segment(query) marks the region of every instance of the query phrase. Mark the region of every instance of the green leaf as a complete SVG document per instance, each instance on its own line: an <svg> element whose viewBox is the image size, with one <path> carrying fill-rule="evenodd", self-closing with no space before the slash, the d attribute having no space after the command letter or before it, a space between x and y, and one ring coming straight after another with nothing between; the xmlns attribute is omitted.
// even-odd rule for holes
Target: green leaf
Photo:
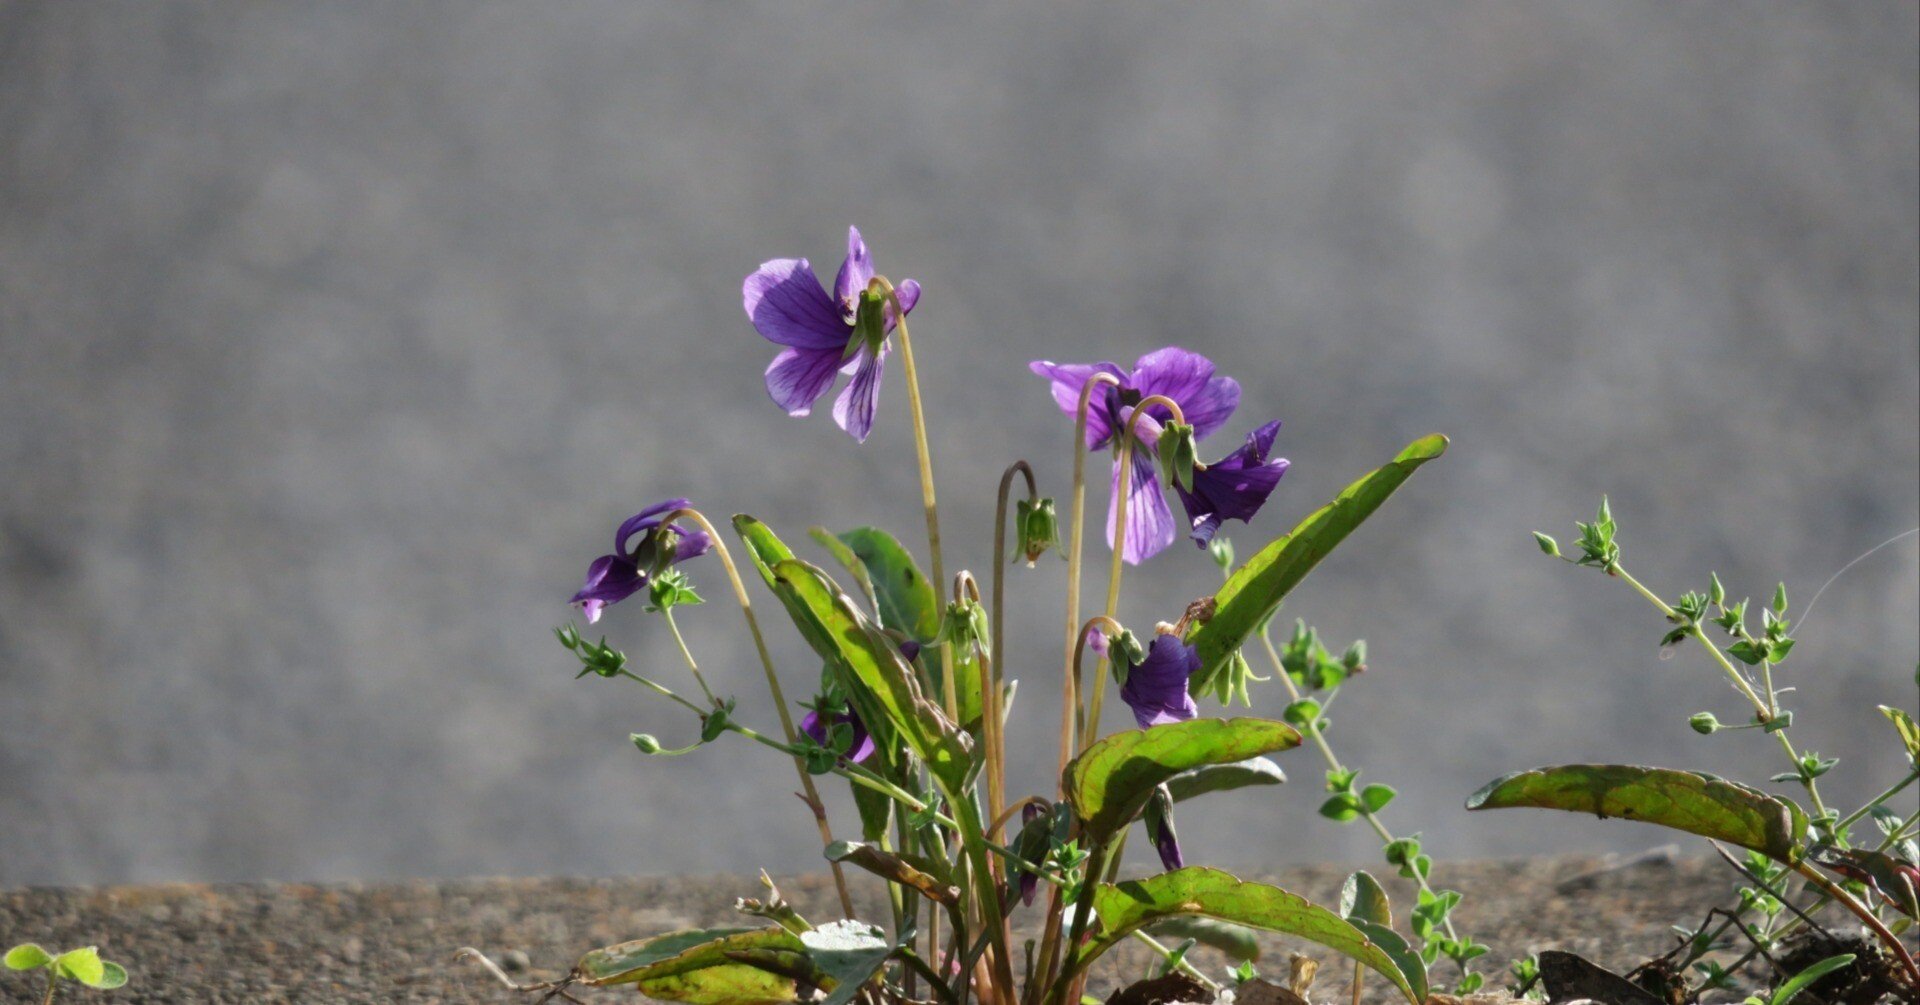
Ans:
<svg viewBox="0 0 1920 1005"><path fill-rule="evenodd" d="M802 952L805 948L796 936L780 926L765 929L725 928L681 931L595 950L583 956L575 968L586 985L597 986L635 984L642 994L659 999L703 1005L775 1005L793 1001L799 992L794 980L730 958L729 953L769 949Z"/></svg>
<svg viewBox="0 0 1920 1005"><path fill-rule="evenodd" d="M1920 726L1909 712L1896 708L1882 705L1877 707L1893 724L1908 755L1909 760L1920 766Z"/></svg>
<svg viewBox="0 0 1920 1005"><path fill-rule="evenodd" d="M809 527L809 536L818 544L827 550L840 565L844 568L871 605L876 615L876 621L883 627L892 627L880 608L878 596L865 563L845 542L821 526Z"/></svg>
<svg viewBox="0 0 1920 1005"><path fill-rule="evenodd" d="M1232 575L1216 595L1215 613L1189 636L1202 662L1201 674L1207 675L1232 656L1314 566L1358 525L1373 513L1420 465L1443 454L1449 441L1436 433L1413 442L1391 462L1348 486L1330 503L1306 517L1290 533L1270 543Z"/></svg>
<svg viewBox="0 0 1920 1005"><path fill-rule="evenodd" d="M1221 870L1194 866L1140 880L1100 886L1093 894L1093 907L1101 922L1100 932L1079 955L1082 967L1137 929L1175 916L1196 915L1300 937L1337 951L1386 976L1411 1002L1420 1003L1425 997L1424 975L1417 982L1408 976L1378 944L1346 920L1283 889L1253 882L1244 882Z"/></svg>
<svg viewBox="0 0 1920 1005"><path fill-rule="evenodd" d="M877 528L860 527L836 535L863 563L876 596L877 609L882 624L923 643L938 632L941 609L936 588L921 572L910 553L890 534Z"/></svg>
<svg viewBox="0 0 1920 1005"><path fill-rule="evenodd" d="M1508 775L1487 784L1467 800L1467 810L1515 807L1538 807L1639 820L1749 848L1789 864L1798 861L1804 851L1799 844L1809 821L1796 805L1744 786L1702 773L1638 766L1578 764L1540 768Z"/></svg>
<svg viewBox="0 0 1920 1005"><path fill-rule="evenodd" d="M128 980L128 975L125 969L119 964L108 961L103 961L103 976L97 981L88 985L99 990L111 990L124 986Z"/></svg>
<svg viewBox="0 0 1920 1005"><path fill-rule="evenodd" d="M104 964L95 947L85 947L62 953L51 962L55 971L62 976L91 986L104 978Z"/></svg>
<svg viewBox="0 0 1920 1005"><path fill-rule="evenodd" d="M1184 771L1209 764L1227 764L1299 745L1301 735L1285 723L1252 718L1198 719L1115 733L1093 744L1068 765L1064 781L1069 800L1094 840L1105 840L1131 823L1156 787Z"/></svg>
<svg viewBox="0 0 1920 1005"><path fill-rule="evenodd" d="M924 764L951 790L960 790L971 766L968 749L950 721L922 695L914 673L891 642L860 614L832 580L815 567L792 558L775 563L771 571L778 586L795 598L826 633L841 662L859 685L857 690L873 696L883 717L879 721L891 723ZM876 720L861 710L862 719L871 726Z"/></svg>
<svg viewBox="0 0 1920 1005"><path fill-rule="evenodd" d="M810 958L837 985L821 1005L847 1005L882 967L894 948L878 927L853 919L845 919L827 924L800 936Z"/></svg>
<svg viewBox="0 0 1920 1005"><path fill-rule="evenodd" d="M1391 905L1388 896L1377 880L1365 871L1356 871L1349 876L1343 885L1340 902L1340 914L1351 921L1362 920L1383 926L1392 927Z"/></svg>
<svg viewBox="0 0 1920 1005"><path fill-rule="evenodd" d="M942 904L953 905L959 902L959 889L940 880L934 874L936 868L924 859L887 852L873 845L861 842L837 841L825 848L824 857L831 862L847 862L890 881L910 887Z"/></svg>
<svg viewBox="0 0 1920 1005"><path fill-rule="evenodd" d="M1280 767L1269 758L1255 757L1246 760L1200 766L1176 774L1165 783L1174 801L1179 802L1207 793L1228 791L1245 787L1284 784L1286 778Z"/></svg>
<svg viewBox="0 0 1920 1005"><path fill-rule="evenodd" d="M1191 916L1178 916L1148 926L1148 933L1158 938L1180 940L1190 939L1220 951L1236 964L1257 961L1260 956L1260 949L1254 932L1245 926L1205 917Z"/></svg>
<svg viewBox="0 0 1920 1005"><path fill-rule="evenodd" d="M7 952L4 958L5 966L13 970L30 970L47 966L54 959L43 947L32 943L24 943L14 947Z"/></svg>
<svg viewBox="0 0 1920 1005"><path fill-rule="evenodd" d="M1390 786L1376 783L1365 786L1359 796L1360 802L1368 812L1378 812L1388 804L1397 795L1397 791Z"/></svg>
<svg viewBox="0 0 1920 1005"><path fill-rule="evenodd" d="M1800 971L1779 986L1769 1000L1769 1005L1786 1005L1801 992L1827 974L1851 965L1855 959L1854 954L1843 954L1824 959Z"/></svg>

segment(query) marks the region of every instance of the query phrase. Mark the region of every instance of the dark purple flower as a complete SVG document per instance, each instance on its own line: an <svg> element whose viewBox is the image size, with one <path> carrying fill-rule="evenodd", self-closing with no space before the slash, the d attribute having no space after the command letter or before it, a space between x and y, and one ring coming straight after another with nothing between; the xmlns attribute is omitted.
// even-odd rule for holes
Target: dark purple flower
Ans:
<svg viewBox="0 0 1920 1005"><path fill-rule="evenodd" d="M765 338L783 347L766 370L766 386L773 400L793 416L806 416L842 372L853 377L836 399L833 412L836 423L862 443L871 431L888 344L854 346L856 312L860 296L874 277L870 256L857 228L849 228L847 257L837 273L832 296L822 287L807 259L777 259L764 262L743 284L743 305L754 327ZM903 280L895 289L902 311L911 312L921 292L918 282ZM895 319L889 307L884 328L891 332Z"/></svg>
<svg viewBox="0 0 1920 1005"><path fill-rule="evenodd" d="M1131 373L1111 362L1069 365L1035 360L1029 369L1050 381L1055 401L1068 416L1076 415L1081 390L1094 373L1113 374L1121 383L1096 390L1090 405L1086 433L1088 450L1111 446L1115 453L1106 535L1108 543L1113 539L1121 474L1118 459L1119 439L1135 404L1152 395L1162 395L1176 401L1198 440L1221 427L1239 404L1240 386L1231 378L1215 375L1214 365L1205 357L1178 347L1167 347L1140 357ZM1122 558L1135 565L1168 547L1176 537L1176 524L1158 480L1152 450L1162 422L1173 418L1170 410L1156 404L1139 426L1128 487L1128 524L1123 539Z"/></svg>
<svg viewBox="0 0 1920 1005"><path fill-rule="evenodd" d="M1201 548L1206 546L1225 519L1250 520L1264 503L1288 467L1290 462L1283 458L1267 460L1281 422L1277 420L1260 427L1248 435L1244 444L1220 461L1194 470L1192 492L1175 485L1191 524L1190 536Z"/></svg>
<svg viewBox="0 0 1920 1005"><path fill-rule="evenodd" d="M616 532L615 553L597 558L590 566L583 587L570 598L569 603L579 606L589 624L597 622L604 607L619 602L645 587L653 571L705 554L711 547L711 541L705 531L670 528L674 551L671 555L663 556L658 553L660 519L663 515L691 505L687 499L669 499L641 511L623 522ZM628 543L637 534L640 540L629 550Z"/></svg>
<svg viewBox="0 0 1920 1005"><path fill-rule="evenodd" d="M1144 824L1166 871L1178 870L1185 865L1172 815L1172 801L1163 788L1156 793L1148 810L1144 815Z"/></svg>
<svg viewBox="0 0 1920 1005"><path fill-rule="evenodd" d="M1182 642L1175 634L1156 635L1141 663L1128 669L1125 683L1120 690L1121 699L1131 708L1140 727L1145 728L1155 725L1193 719L1199 711L1188 690L1188 678L1200 669L1201 662L1194 648Z"/></svg>
<svg viewBox="0 0 1920 1005"><path fill-rule="evenodd" d="M852 731L852 741L844 757L856 763L862 763L872 756L876 748L875 742L858 716L850 710L844 711L833 715L831 724L824 723L818 710L810 710L800 723L800 730L824 747L829 743L831 725L844 724L850 726Z"/></svg>

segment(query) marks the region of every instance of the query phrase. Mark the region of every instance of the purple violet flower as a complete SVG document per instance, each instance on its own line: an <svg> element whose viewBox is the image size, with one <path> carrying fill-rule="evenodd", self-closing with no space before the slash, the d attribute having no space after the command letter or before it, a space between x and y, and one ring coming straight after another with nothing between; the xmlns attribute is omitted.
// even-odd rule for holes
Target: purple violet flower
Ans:
<svg viewBox="0 0 1920 1005"><path fill-rule="evenodd" d="M849 227L847 258L839 269L831 296L821 285L806 258L769 260L743 281L743 305L755 329L768 340L784 347L765 371L766 385L771 398L792 416L806 416L842 372L853 377L836 398L833 412L836 423L858 441L864 442L872 429L888 342L882 341L878 347L854 344L858 300L875 275L869 254L857 228ZM901 309L910 313L920 296L920 284L908 278L895 288ZM884 330L890 334L896 321L889 306Z"/></svg>
<svg viewBox="0 0 1920 1005"><path fill-rule="evenodd" d="M846 724L852 728L852 741L844 757L855 763L863 763L875 753L876 745L861 719L850 710L834 714L831 724L824 723L818 710L809 710L799 725L800 730L823 747L829 743L831 725Z"/></svg>
<svg viewBox="0 0 1920 1005"><path fill-rule="evenodd" d="M675 540L673 554L663 557L658 554L658 529L663 515L691 505L687 498L668 499L645 509L624 521L616 532L615 553L601 556L591 563L583 587L570 598L569 603L580 607L589 625L597 622L603 609L628 597L645 587L653 572L704 554L711 548L711 539L703 530L670 529ZM642 536L630 551L626 544L637 534Z"/></svg>
<svg viewBox="0 0 1920 1005"><path fill-rule="evenodd" d="M1260 427L1249 434L1245 443L1222 460L1194 470L1192 492L1174 485L1190 521L1190 536L1202 549L1207 545L1225 519L1237 519L1247 523L1264 503L1290 465L1285 458L1267 459L1281 422L1276 420Z"/></svg>
<svg viewBox="0 0 1920 1005"><path fill-rule="evenodd" d="M1214 364L1205 357L1178 347L1167 347L1140 357L1131 373L1111 362L1072 365L1035 360L1029 369L1050 381L1055 402L1069 417L1076 415L1081 389L1096 372L1114 375L1121 383L1097 390L1090 406L1086 431L1086 447L1092 451L1111 445L1115 453L1106 535L1109 544L1113 539L1121 475L1118 458L1121 437L1134 405L1150 395L1163 395L1178 403L1197 440L1220 428L1239 405L1239 383L1228 377L1216 376ZM1153 449L1162 422L1172 418L1170 410L1156 405L1139 426L1128 487L1128 524L1123 539L1122 558L1135 565L1170 546L1177 536L1175 519L1166 502L1155 467Z"/></svg>
<svg viewBox="0 0 1920 1005"><path fill-rule="evenodd" d="M1120 690L1120 697L1132 710L1139 726L1144 729L1154 725L1190 720L1197 716L1198 709L1188 690L1188 680L1202 665L1194 648L1184 643L1173 633L1156 635L1141 663L1128 669L1125 683Z"/></svg>
<svg viewBox="0 0 1920 1005"><path fill-rule="evenodd" d="M1172 820L1169 800L1167 812L1163 814L1149 813L1145 815L1145 826L1166 871L1173 871L1184 867L1184 858Z"/></svg>

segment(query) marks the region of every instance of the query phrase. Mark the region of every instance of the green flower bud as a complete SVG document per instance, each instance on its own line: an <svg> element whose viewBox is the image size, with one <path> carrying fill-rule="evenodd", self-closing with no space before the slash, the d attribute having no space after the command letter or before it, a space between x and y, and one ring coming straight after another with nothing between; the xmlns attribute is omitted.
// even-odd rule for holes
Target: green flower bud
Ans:
<svg viewBox="0 0 1920 1005"><path fill-rule="evenodd" d="M1037 559L1048 551L1061 548L1054 499L1042 498L1033 501L1021 500L1017 503L1016 520L1018 534L1017 551L1026 561L1029 568L1033 567Z"/></svg>
<svg viewBox="0 0 1920 1005"><path fill-rule="evenodd" d="M1173 481L1186 491L1193 491L1193 475L1197 462L1193 426L1171 420L1163 428L1156 445L1159 460Z"/></svg>
<svg viewBox="0 0 1920 1005"><path fill-rule="evenodd" d="M1710 712L1699 712L1688 718L1689 726L1696 732L1703 735L1709 735L1722 728L1716 717Z"/></svg>
<svg viewBox="0 0 1920 1005"><path fill-rule="evenodd" d="M1535 531L1533 535L1540 550L1548 556L1559 557L1561 553L1557 541L1549 535Z"/></svg>
<svg viewBox="0 0 1920 1005"><path fill-rule="evenodd" d="M635 733L630 736L631 741L641 753L650 755L662 752L663 746L657 738L648 734Z"/></svg>

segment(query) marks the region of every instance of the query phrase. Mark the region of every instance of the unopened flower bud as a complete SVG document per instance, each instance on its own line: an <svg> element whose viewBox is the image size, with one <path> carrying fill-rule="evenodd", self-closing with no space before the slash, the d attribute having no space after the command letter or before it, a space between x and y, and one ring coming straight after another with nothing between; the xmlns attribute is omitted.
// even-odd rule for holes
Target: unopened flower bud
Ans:
<svg viewBox="0 0 1920 1005"><path fill-rule="evenodd" d="M1050 498L1041 498L1033 501L1021 500L1017 503L1016 520L1019 535L1018 550L1031 569L1038 558L1050 550L1057 550L1060 545L1057 517L1054 500Z"/></svg>
<svg viewBox="0 0 1920 1005"><path fill-rule="evenodd" d="M658 754L664 749L661 743L653 735L637 733L631 735L630 740L642 754Z"/></svg>
<svg viewBox="0 0 1920 1005"><path fill-rule="evenodd" d="M1688 719L1689 725L1694 731L1703 735L1709 735L1722 728L1716 717L1711 712L1701 712L1695 714Z"/></svg>
<svg viewBox="0 0 1920 1005"><path fill-rule="evenodd" d="M1164 425L1156 444L1156 452L1161 463L1175 483L1182 489L1189 492L1193 491L1193 476L1197 462L1194 427L1178 421L1171 421Z"/></svg>

